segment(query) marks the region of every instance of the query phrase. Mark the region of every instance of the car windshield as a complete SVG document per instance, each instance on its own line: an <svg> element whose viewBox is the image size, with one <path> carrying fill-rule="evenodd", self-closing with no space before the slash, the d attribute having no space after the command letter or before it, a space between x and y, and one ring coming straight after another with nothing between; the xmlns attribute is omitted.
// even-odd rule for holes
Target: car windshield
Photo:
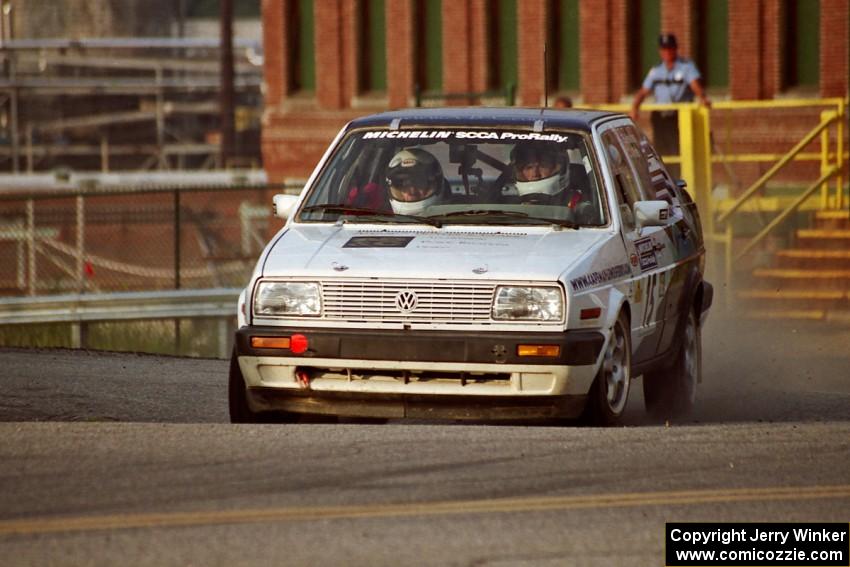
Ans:
<svg viewBox="0 0 850 567"><path fill-rule="evenodd" d="M573 228L607 225L606 207L584 134L577 132L540 133L505 129L470 130L440 129L354 131L343 139L307 196L297 216L303 222L402 223L498 225L552 225Z"/></svg>

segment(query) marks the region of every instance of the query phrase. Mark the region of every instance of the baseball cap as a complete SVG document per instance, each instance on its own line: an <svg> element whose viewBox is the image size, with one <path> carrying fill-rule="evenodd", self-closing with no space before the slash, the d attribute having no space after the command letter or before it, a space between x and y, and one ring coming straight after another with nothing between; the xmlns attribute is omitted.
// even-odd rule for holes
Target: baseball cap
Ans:
<svg viewBox="0 0 850 567"><path fill-rule="evenodd" d="M677 40L675 34L659 34L659 48L677 48Z"/></svg>

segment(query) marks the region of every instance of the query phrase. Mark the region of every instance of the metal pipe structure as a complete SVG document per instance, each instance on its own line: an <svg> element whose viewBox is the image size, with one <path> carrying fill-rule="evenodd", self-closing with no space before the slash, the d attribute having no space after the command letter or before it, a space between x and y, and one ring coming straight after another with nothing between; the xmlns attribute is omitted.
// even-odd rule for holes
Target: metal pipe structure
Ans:
<svg viewBox="0 0 850 567"><path fill-rule="evenodd" d="M220 124L221 132L221 161L223 166L227 167L228 160L235 154L234 109L234 71L233 48L233 5L232 0L221 0L220 26L221 36L221 70L220 74L221 86L220 96L221 114Z"/></svg>
<svg viewBox="0 0 850 567"><path fill-rule="evenodd" d="M220 47L220 40L215 38L87 38L85 39L6 39L3 44L4 49L15 50L63 49L67 50L74 49L84 50L91 49L169 49L181 48L202 49L215 49ZM236 48L248 48L258 50L262 48L261 42L243 38L239 38L233 41Z"/></svg>

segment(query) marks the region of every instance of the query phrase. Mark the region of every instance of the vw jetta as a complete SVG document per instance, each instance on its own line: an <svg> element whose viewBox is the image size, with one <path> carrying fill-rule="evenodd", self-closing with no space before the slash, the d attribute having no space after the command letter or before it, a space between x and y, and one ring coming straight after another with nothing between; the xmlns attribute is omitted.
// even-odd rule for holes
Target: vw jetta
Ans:
<svg viewBox="0 0 850 567"><path fill-rule="evenodd" d="M635 377L642 375L647 410L662 418L691 409L701 374L701 328L712 299L712 287L703 279L704 249L698 213L683 184L672 179L647 138L626 116L605 112L516 109L452 108L390 112L357 119L343 128L298 196L278 195L274 200L276 214L287 222L267 245L238 304L238 326L228 385L231 421L290 420L306 414L383 418L516 419L586 417L601 426L620 421Z"/></svg>

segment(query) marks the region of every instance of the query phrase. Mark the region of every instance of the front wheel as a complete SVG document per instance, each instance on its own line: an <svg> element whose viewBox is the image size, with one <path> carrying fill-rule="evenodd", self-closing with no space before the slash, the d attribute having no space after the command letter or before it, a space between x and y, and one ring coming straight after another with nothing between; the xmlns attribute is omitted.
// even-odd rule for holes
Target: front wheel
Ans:
<svg viewBox="0 0 850 567"><path fill-rule="evenodd" d="M625 314L621 313L615 323L605 351L602 365L591 388L585 411L585 416L590 423L601 426L619 425L628 400L631 378L631 343L629 322Z"/></svg>
<svg viewBox="0 0 850 567"><path fill-rule="evenodd" d="M689 310L681 345L672 363L667 367L646 373L643 378L643 387L646 411L655 419L663 420L685 416L692 411L695 404L696 386L701 380L701 334L696 315L693 310Z"/></svg>

